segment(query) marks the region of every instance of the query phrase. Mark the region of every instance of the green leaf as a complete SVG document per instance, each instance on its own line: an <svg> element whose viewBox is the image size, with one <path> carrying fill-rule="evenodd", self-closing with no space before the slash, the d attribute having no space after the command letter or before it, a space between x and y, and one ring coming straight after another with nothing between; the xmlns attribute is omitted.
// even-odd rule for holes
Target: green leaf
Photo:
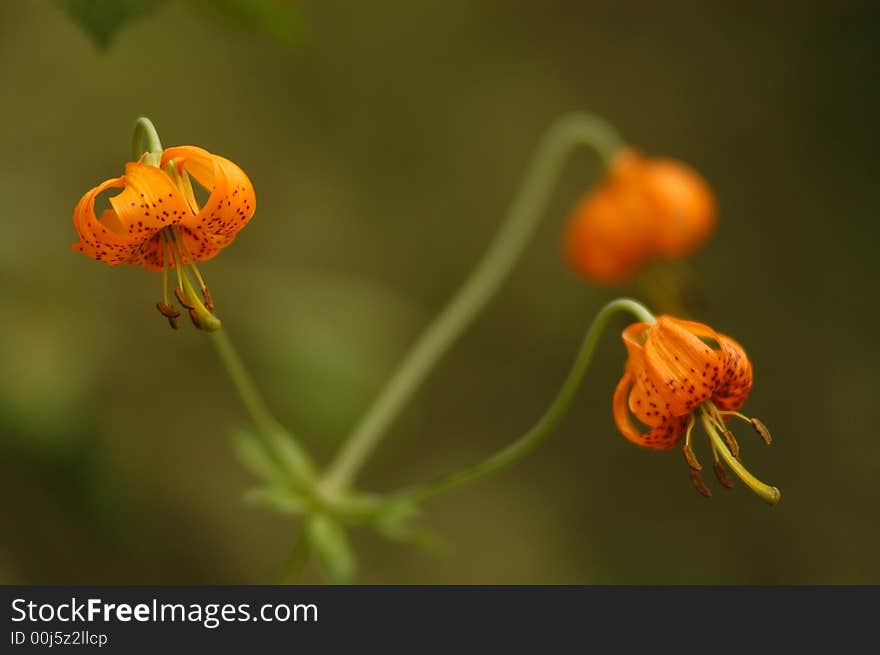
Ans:
<svg viewBox="0 0 880 655"><path fill-rule="evenodd" d="M304 514L309 507L309 503L303 495L289 489L283 489L268 487L252 489L244 494L244 501L263 505L283 514L300 516Z"/></svg>
<svg viewBox="0 0 880 655"><path fill-rule="evenodd" d="M124 25L153 13L165 0L52 0L55 4L63 10L90 36L97 48L105 51L117 33Z"/></svg>
<svg viewBox="0 0 880 655"><path fill-rule="evenodd" d="M289 2L282 0L192 0L195 6L211 17L226 23L266 33L277 40L289 46L299 43L302 39L304 31L303 22L300 14Z"/></svg>
<svg viewBox="0 0 880 655"><path fill-rule="evenodd" d="M414 534L414 522L421 512L417 504L407 500L393 501L381 509L377 514L373 522L374 529L387 538L400 541L410 541Z"/></svg>
<svg viewBox="0 0 880 655"><path fill-rule="evenodd" d="M284 485L286 481L284 473L269 454L264 446L256 436L244 429L236 429L232 434L234 452L245 469L258 478L271 484Z"/></svg>
<svg viewBox="0 0 880 655"><path fill-rule="evenodd" d="M268 436L272 439L274 454L283 468L293 479L299 485L305 487L309 486L314 478L315 474L314 466L308 456L291 438L288 432L279 425L277 430Z"/></svg>
<svg viewBox="0 0 880 655"><path fill-rule="evenodd" d="M353 581L356 571L356 562L344 527L332 518L322 514L317 514L312 516L307 520L305 528L308 539L318 567L326 579L335 584L347 584Z"/></svg>
<svg viewBox="0 0 880 655"><path fill-rule="evenodd" d="M245 469L257 477L273 486L282 487L293 486L304 489L309 488L314 478L314 468L305 454L294 444L285 430L279 426L278 430L268 435L272 442L268 446L253 433L243 428L238 428L232 433L234 451Z"/></svg>

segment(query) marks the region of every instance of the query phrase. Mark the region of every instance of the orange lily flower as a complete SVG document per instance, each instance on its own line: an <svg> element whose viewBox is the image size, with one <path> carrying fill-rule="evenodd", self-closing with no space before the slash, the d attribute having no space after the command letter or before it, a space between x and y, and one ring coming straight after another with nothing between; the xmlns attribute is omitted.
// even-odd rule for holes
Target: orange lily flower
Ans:
<svg viewBox="0 0 880 655"><path fill-rule="evenodd" d="M179 312L171 306L168 291L168 271L176 269L178 283L175 293L181 305L188 310L196 326L210 330L220 326L213 314L213 302L195 263L211 259L234 240L236 234L249 222L255 211L255 196L253 186L244 172L231 161L194 146L179 146L163 150L158 167L139 161L126 164L124 176L107 180L89 191L81 198L73 213L73 223L80 239L71 248L110 265L131 264L164 272L164 300L156 306L176 329ZM103 211L99 219L95 213L96 196L110 188L121 188L122 192L109 198L110 208ZM202 207L195 197L190 176L210 193ZM191 270L202 290L202 300L194 292L187 270Z"/></svg>
<svg viewBox="0 0 880 655"><path fill-rule="evenodd" d="M628 353L624 374L615 391L613 402L613 413L616 425L625 438L643 447L658 450L670 449L685 439L683 451L690 468L691 478L697 490L707 496L712 495L700 476L701 466L692 449L691 436L697 412L709 438L714 457L714 471L724 486L732 487L721 460L765 501L773 505L780 500L780 490L760 482L745 469L739 458L739 446L726 424L733 416L747 421L768 445L771 439L766 427L757 419L747 417L739 412L749 394L753 379L752 367L742 346L734 340L703 324L660 315L655 323L634 323L623 330L622 337ZM633 417L644 427L637 426Z"/></svg>
<svg viewBox="0 0 880 655"><path fill-rule="evenodd" d="M571 266L582 275L599 284L618 284L630 278L651 258L679 259L698 249L715 227L717 213L714 197L707 183L689 166L674 159L646 159L631 149L623 149L617 154L603 183L595 190L585 195L571 214L565 239L565 250Z"/></svg>

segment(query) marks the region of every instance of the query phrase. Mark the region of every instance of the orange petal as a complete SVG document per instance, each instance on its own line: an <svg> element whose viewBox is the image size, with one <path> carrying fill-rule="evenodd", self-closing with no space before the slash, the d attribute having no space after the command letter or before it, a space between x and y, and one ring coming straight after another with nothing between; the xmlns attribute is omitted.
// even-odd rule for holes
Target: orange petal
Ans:
<svg viewBox="0 0 880 655"><path fill-rule="evenodd" d="M653 380L648 377L643 344L647 333L652 325L647 323L635 323L628 326L622 333L622 338L629 354L625 368L632 380L632 389L628 397L628 405L631 412L644 424L651 427L657 427L662 421L662 417L669 412L668 404L661 396Z"/></svg>
<svg viewBox="0 0 880 655"><path fill-rule="evenodd" d="M180 235L183 241L184 249L184 258L187 262L192 261L205 261L210 259L217 255L224 246L229 244L218 237L215 237L203 230L195 229L188 227L180 226Z"/></svg>
<svg viewBox="0 0 880 655"><path fill-rule="evenodd" d="M164 227L181 223L191 215L183 197L169 176L159 168L141 163L127 163L125 171L125 189L118 195L109 199L118 217L120 229L131 238L143 242L148 241L156 232Z"/></svg>
<svg viewBox="0 0 880 655"><path fill-rule="evenodd" d="M616 426L623 436L630 441L642 447L657 450L666 450L675 446L687 430L688 416L678 417L666 415L657 426L643 433L636 427L628 410L627 400L632 384L632 376L628 371L622 378L616 388L613 399L613 414Z"/></svg>
<svg viewBox="0 0 880 655"><path fill-rule="evenodd" d="M645 345L645 359L647 366L647 378L655 385L664 401L669 404L669 411L676 416L688 415L702 402L712 397L714 391L721 384L723 360L719 353L701 340L701 336L719 341L717 334L707 326L661 315L648 331L648 335ZM697 335L687 328L699 330Z"/></svg>
<svg viewBox="0 0 880 655"><path fill-rule="evenodd" d="M108 180L86 193L74 209L73 222L81 240L72 247L89 256L112 265L127 263L144 266L149 269L160 270L164 267L164 250L158 232L163 227L181 222L190 213L178 191L168 176L158 168L139 163L128 163L125 176ZM109 199L112 209L104 210L99 221L95 214L94 207L96 196L107 189L121 187L123 191Z"/></svg>
<svg viewBox="0 0 880 655"><path fill-rule="evenodd" d="M210 259L222 248L232 242L237 232L247 224L254 214L256 201L253 187L247 175L233 162L194 146L180 146L167 149L163 152L162 165L173 160L197 180L211 194L197 215L188 217L183 224L190 229L185 238L195 261Z"/></svg>
<svg viewBox="0 0 880 655"><path fill-rule="evenodd" d="M120 221L113 210L106 210L99 221L95 214L94 207L97 195L110 188L119 188L124 186L126 178L120 177L107 180L84 194L74 209L72 220L80 240L71 247L98 261L103 261L111 265L115 265L127 262L139 245L120 229Z"/></svg>
<svg viewBox="0 0 880 655"><path fill-rule="evenodd" d="M752 366L743 348L739 343L723 334L719 334L719 342L722 348L724 368L725 372L720 386L713 395L713 400L721 410L736 410L740 409L749 395L753 381Z"/></svg>

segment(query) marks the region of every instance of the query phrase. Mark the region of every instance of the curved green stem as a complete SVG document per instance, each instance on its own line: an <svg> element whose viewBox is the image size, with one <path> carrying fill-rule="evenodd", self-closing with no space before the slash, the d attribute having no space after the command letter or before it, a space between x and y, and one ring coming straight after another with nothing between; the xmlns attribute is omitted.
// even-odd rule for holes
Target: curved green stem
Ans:
<svg viewBox="0 0 880 655"><path fill-rule="evenodd" d="M139 161L142 156L146 155L146 163L158 167L163 149L157 130L150 119L145 117L139 117L135 123L132 142L132 152L134 161Z"/></svg>
<svg viewBox="0 0 880 655"><path fill-rule="evenodd" d="M332 495L348 486L378 444L386 430L438 361L491 299L508 275L535 231L553 187L569 155L576 147L584 145L593 147L607 165L623 144L621 139L610 125L595 116L579 113L563 116L551 126L542 139L526 175L525 182L514 198L505 221L484 256L459 290L411 348L371 407L356 426L327 470L322 485L324 493Z"/></svg>
<svg viewBox="0 0 880 655"><path fill-rule="evenodd" d="M516 462L536 448L553 430L567 411L585 374L600 336L612 317L619 312L629 312L639 321L654 322L654 316L642 305L633 299L621 298L608 303L598 313L586 333L572 367L554 399L534 426L516 440L475 465L392 496L396 500L421 501L482 478Z"/></svg>
<svg viewBox="0 0 880 655"><path fill-rule="evenodd" d="M309 483L314 474L313 467L305 451L289 431L273 416L258 389L224 330L219 329L208 333L209 338L238 394L251 417L259 434L263 437L273 456L282 463L304 483Z"/></svg>

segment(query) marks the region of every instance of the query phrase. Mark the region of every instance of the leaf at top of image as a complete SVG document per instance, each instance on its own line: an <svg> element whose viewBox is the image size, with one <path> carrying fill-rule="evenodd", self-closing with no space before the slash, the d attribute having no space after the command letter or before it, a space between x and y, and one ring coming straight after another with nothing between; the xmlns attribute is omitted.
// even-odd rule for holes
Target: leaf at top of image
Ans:
<svg viewBox="0 0 880 655"><path fill-rule="evenodd" d="M156 10L166 0L53 0L54 4L66 12L76 24L88 34L98 49L106 50L120 29L128 23L147 16Z"/></svg>
<svg viewBox="0 0 880 655"><path fill-rule="evenodd" d="M192 4L212 18L220 22L264 33L287 46L295 45L301 42L304 32L304 24L300 13L290 0L192 0Z"/></svg>

